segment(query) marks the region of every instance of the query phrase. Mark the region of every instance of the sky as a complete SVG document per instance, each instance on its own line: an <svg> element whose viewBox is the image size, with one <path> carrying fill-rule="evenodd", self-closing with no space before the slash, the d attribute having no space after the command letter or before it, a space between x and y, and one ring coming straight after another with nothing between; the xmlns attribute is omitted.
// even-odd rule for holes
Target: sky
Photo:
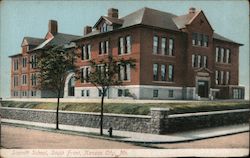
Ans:
<svg viewBox="0 0 250 158"><path fill-rule="evenodd" d="M201 0L197 1L185 1L157 0L151 1L147 0L141 1L92 1L16 1L18 0L8 1L4 0L0 2L0 97L5 98L10 97L10 70L11 68L9 56L14 54L21 53L21 42L25 36L44 38L48 30L48 20L53 19L58 21L58 28L59 32L72 34L75 35L83 35L83 30L84 26L89 25L93 26L102 15L107 15L108 8L117 8L119 11L119 17L122 17L141 8L146 7L172 13L178 15L182 15L187 13L190 7L194 7L203 11L216 33L218 33L236 42L244 44L244 46L240 47L239 77L240 85L245 86L246 90L246 97L248 100L249 94L249 12L249 5L247 0L240 1L236 0L216 1Z"/></svg>

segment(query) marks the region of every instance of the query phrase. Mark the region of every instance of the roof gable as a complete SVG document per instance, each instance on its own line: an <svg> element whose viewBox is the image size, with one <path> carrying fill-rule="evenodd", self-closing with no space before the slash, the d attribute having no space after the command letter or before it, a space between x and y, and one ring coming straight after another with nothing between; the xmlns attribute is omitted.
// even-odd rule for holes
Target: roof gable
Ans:
<svg viewBox="0 0 250 158"><path fill-rule="evenodd" d="M32 50L36 50L46 48L49 46L60 45L68 44L73 40L75 40L81 37L81 36L72 35L70 34L58 33L56 34L52 37L46 40L35 48Z"/></svg>
<svg viewBox="0 0 250 158"><path fill-rule="evenodd" d="M51 32L47 32L46 37L45 35L45 39L47 39L47 40L54 37L54 36Z"/></svg>
<svg viewBox="0 0 250 158"><path fill-rule="evenodd" d="M40 44L45 41L45 39L32 37L24 37L22 42L21 45L22 47L28 45L32 45L36 46Z"/></svg>
<svg viewBox="0 0 250 158"><path fill-rule="evenodd" d="M118 24L118 25L122 25L123 21L122 19L114 18L113 17L101 16L94 26L93 27L93 28L97 28L99 25L100 24L104 21L109 25Z"/></svg>
<svg viewBox="0 0 250 158"><path fill-rule="evenodd" d="M174 19L173 17L173 20L178 28L179 29L187 28L186 27L187 25L191 25L196 19L197 21L198 16L199 17L201 18L202 16L204 20L205 19L206 20L201 23L205 23L204 22L208 24L212 31L213 29L205 15L203 11L201 10L198 11L194 12L196 13L187 14L175 17Z"/></svg>
<svg viewBox="0 0 250 158"><path fill-rule="evenodd" d="M213 29L211 25L205 15L201 9L199 12L198 10L198 13L194 15L186 25L191 25L196 22L197 22L198 19L200 21L198 22L200 25L205 24L207 24L213 32Z"/></svg>

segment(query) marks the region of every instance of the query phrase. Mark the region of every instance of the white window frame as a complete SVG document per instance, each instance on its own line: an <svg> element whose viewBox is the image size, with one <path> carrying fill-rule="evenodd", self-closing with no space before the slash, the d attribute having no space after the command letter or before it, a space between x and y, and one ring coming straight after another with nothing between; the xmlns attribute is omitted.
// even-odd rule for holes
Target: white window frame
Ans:
<svg viewBox="0 0 250 158"><path fill-rule="evenodd" d="M31 73L31 86L36 86L37 84L36 73Z"/></svg>
<svg viewBox="0 0 250 158"><path fill-rule="evenodd" d="M218 85L219 83L219 73L217 69L215 72L215 84Z"/></svg>
<svg viewBox="0 0 250 158"><path fill-rule="evenodd" d="M220 84L223 85L224 83L224 71L220 71Z"/></svg>
<svg viewBox="0 0 250 158"><path fill-rule="evenodd" d="M224 61L225 49L223 48L222 47L220 52L221 54L220 62L223 63Z"/></svg>
<svg viewBox="0 0 250 158"><path fill-rule="evenodd" d="M195 54L192 54L192 67L195 67Z"/></svg>
<svg viewBox="0 0 250 158"><path fill-rule="evenodd" d="M125 53L124 43L125 41L124 42L124 37L119 37L119 47L118 54L121 55Z"/></svg>
<svg viewBox="0 0 250 158"><path fill-rule="evenodd" d="M27 85L27 74L22 74L22 85Z"/></svg>
<svg viewBox="0 0 250 158"><path fill-rule="evenodd" d="M159 64L155 63L153 65L153 81L158 81L159 80L158 77L159 79L158 75L159 77L158 70Z"/></svg>
<svg viewBox="0 0 250 158"><path fill-rule="evenodd" d="M168 81L173 82L174 80L174 65L173 64L169 64L168 67Z"/></svg>
<svg viewBox="0 0 250 158"><path fill-rule="evenodd" d="M229 62L230 54L230 49L226 49L226 63L231 63Z"/></svg>
<svg viewBox="0 0 250 158"><path fill-rule="evenodd" d="M220 61L218 61L219 57L219 47L216 47L216 52L215 61L218 62Z"/></svg>
<svg viewBox="0 0 250 158"><path fill-rule="evenodd" d="M126 42L126 47L125 54L127 54L131 53L132 49L131 40L131 36L129 35L125 37L125 42L126 40L125 44Z"/></svg>
<svg viewBox="0 0 250 158"><path fill-rule="evenodd" d="M22 68L26 68L27 66L27 59L28 58L24 57L22 59Z"/></svg>
<svg viewBox="0 0 250 158"><path fill-rule="evenodd" d="M226 83L224 83L228 85L230 81L230 72L228 71L226 71Z"/></svg>
<svg viewBox="0 0 250 158"><path fill-rule="evenodd" d="M174 52L174 38L169 38L168 42L169 44L168 50L168 54L169 56L173 56Z"/></svg>
<svg viewBox="0 0 250 158"><path fill-rule="evenodd" d="M159 52L158 53L159 49L159 36L155 35L153 37L153 54L158 54Z"/></svg>
<svg viewBox="0 0 250 158"><path fill-rule="evenodd" d="M208 67L207 62L207 56L203 56L203 67L207 68Z"/></svg>
<svg viewBox="0 0 250 158"><path fill-rule="evenodd" d="M167 80L166 71L167 73L166 69L166 65L162 64L164 65L161 65L161 79L162 81L166 81Z"/></svg>
<svg viewBox="0 0 250 158"><path fill-rule="evenodd" d="M125 81L131 81L131 68L130 64L127 64L124 66L120 64L119 65L120 69L119 67L120 73L119 71L120 79L120 80ZM125 79L125 76L127 76L127 79ZM126 69L125 67L126 65Z"/></svg>
<svg viewBox="0 0 250 158"><path fill-rule="evenodd" d="M167 38L166 37L162 37L161 40L161 54L163 55L167 55L167 52L166 48L167 44L166 46L167 42Z"/></svg>
<svg viewBox="0 0 250 158"><path fill-rule="evenodd" d="M104 54L109 54L109 40L106 40L105 43L105 49L106 47Z"/></svg>
<svg viewBox="0 0 250 158"><path fill-rule="evenodd" d="M19 86L19 76L18 75L14 75L13 80L13 87Z"/></svg>
<svg viewBox="0 0 250 158"><path fill-rule="evenodd" d="M201 66L201 55L198 55L198 60L197 65L199 69Z"/></svg>

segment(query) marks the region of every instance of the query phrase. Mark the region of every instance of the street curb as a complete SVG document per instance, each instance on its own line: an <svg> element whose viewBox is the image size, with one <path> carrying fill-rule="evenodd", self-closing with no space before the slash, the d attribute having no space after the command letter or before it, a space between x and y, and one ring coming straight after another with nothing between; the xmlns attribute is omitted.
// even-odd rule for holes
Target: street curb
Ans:
<svg viewBox="0 0 250 158"><path fill-rule="evenodd" d="M1 124L5 125L9 125L17 127L22 127L24 128L37 130L51 132L55 133L72 135L81 136L85 136L91 138L102 139L106 140L122 142L126 143L130 143L137 144L141 146L143 144L147 145L154 144L167 144L182 143L196 141L205 139L214 138L218 137L225 136L242 133L247 132L249 132L249 129L235 132L228 133L217 135L211 136L207 136L196 138L188 139L184 140L168 141L138 141L128 140L124 140L117 138L104 137L102 136L94 135L91 133L84 132L80 132L68 130L57 130L52 128L36 126L34 125L26 125L14 123L10 123L2 122ZM117 137L119 137L118 135ZM152 148L154 148L153 146Z"/></svg>

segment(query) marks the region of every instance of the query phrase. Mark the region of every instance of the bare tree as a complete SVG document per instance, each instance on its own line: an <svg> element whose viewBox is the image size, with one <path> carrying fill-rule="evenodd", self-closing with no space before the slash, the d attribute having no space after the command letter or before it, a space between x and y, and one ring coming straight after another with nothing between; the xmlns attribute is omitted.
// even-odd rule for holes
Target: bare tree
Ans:
<svg viewBox="0 0 250 158"><path fill-rule="evenodd" d="M100 135L103 135L103 123L104 99L110 86L117 86L122 85L123 81L120 76L120 68L123 67L126 69L126 66L129 65L129 67L134 69L135 67L135 60L130 58L131 59L126 59L126 60L122 58L120 59L116 59L110 55L107 58L99 60L90 60L91 71L90 72L85 78L86 81L91 83L98 89L101 94L101 106L100 125Z"/></svg>
<svg viewBox="0 0 250 158"><path fill-rule="evenodd" d="M59 111L60 99L62 97L66 78L69 73L72 72L76 72L77 70L75 65L74 64L75 57L76 55L73 50L67 50L62 47L64 46L54 46L39 54L37 68L39 71L38 79L40 84L39 88L42 90L49 90L54 92L57 96L56 120L56 129L59 129L59 122L58 115Z"/></svg>

